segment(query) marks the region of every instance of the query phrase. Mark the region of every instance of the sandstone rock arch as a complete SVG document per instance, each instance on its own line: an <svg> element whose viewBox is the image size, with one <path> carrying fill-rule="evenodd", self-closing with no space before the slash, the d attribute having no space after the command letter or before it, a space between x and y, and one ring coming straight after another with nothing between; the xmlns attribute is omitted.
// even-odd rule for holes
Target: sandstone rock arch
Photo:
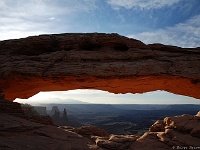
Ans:
<svg viewBox="0 0 200 150"><path fill-rule="evenodd" d="M139 93L157 90L165 90L174 93L200 98L200 48L183 48L172 46L168 46L157 44L146 45L138 40L126 38L117 34L92 33L84 34L75 34L70 34L44 35L29 37L23 39L0 41L0 57L1 61L0 68L0 88L5 95L6 99L12 101L16 98L27 98L41 91L49 91L79 89L98 89L116 93Z"/></svg>

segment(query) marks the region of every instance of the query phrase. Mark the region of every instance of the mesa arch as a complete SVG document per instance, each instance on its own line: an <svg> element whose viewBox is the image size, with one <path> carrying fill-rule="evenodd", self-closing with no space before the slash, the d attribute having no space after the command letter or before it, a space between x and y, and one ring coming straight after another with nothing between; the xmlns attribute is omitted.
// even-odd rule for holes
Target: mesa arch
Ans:
<svg viewBox="0 0 200 150"><path fill-rule="evenodd" d="M0 89L5 95L5 99L12 101L16 98L27 98L41 91L61 91L75 89L96 89L103 90L115 93L140 93L157 90L163 90L178 94L200 98L200 48L183 48L158 44L153 44L147 45L137 40L121 36L117 34L91 33L83 34L68 33L68 34L41 35L15 40L0 41Z"/></svg>

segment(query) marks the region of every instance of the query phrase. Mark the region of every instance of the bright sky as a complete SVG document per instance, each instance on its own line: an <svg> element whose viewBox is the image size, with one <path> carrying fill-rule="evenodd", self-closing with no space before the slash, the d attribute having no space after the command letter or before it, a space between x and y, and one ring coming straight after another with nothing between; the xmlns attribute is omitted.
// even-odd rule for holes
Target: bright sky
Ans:
<svg viewBox="0 0 200 150"><path fill-rule="evenodd" d="M184 47L200 47L200 0L0 0L0 40L25 37L32 35L73 32L93 32L118 33L122 35L135 38L147 43L161 43L169 45L174 45Z"/></svg>
<svg viewBox="0 0 200 150"><path fill-rule="evenodd" d="M90 103L107 104L200 104L200 100L190 97L173 94L165 91L159 91L149 92L142 94L129 94L131 93L123 94L116 94L110 93L106 91L97 90L81 89L76 89L78 90L74 90L55 92L41 92L33 96L28 99L16 99L15 101L22 103L28 103L32 104L41 103L81 103L86 102Z"/></svg>

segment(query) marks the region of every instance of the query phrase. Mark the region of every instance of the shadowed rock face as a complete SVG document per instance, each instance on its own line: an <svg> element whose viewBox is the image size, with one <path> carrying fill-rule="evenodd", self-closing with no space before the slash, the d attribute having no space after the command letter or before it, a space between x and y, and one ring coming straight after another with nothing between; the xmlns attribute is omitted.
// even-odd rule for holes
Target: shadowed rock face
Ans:
<svg viewBox="0 0 200 150"><path fill-rule="evenodd" d="M17 40L0 41L0 57L1 61L0 68L0 88L5 95L5 98L12 101L16 98L27 98L41 91L49 91L79 89L97 89L104 90L115 93L139 93L156 90L164 90L175 93L200 98L200 48L182 48L157 44L147 45L137 40L127 38L116 34L91 33L89 34L70 34L48 35L35 36Z"/></svg>
<svg viewBox="0 0 200 150"><path fill-rule="evenodd" d="M77 128L66 126L59 127L52 124L47 120L36 118L27 118L21 108L19 103L10 102L5 100L3 94L0 93L0 149L3 150L44 150L48 149L71 150L139 150L137 149L146 150L150 150L157 149L162 150L179 149L180 145L186 147L185 149L191 149L191 147L198 150L200 141L200 111L194 116L185 114L180 116L167 117L163 120L159 120L154 123L149 129L149 131L145 133L141 136L131 135L109 135L105 130L98 128L94 126L84 126L80 128Z"/></svg>
<svg viewBox="0 0 200 150"><path fill-rule="evenodd" d="M195 116L190 115L186 115L171 117L166 117L163 121L161 120L157 121L149 130L150 131L145 133L141 136L131 135L109 135L103 130L92 126L88 126L82 127L77 129L72 127L60 127L49 125L45 125L38 122L37 123L32 121L5 113L0 113L0 150L44 150L48 149L71 150L134 150L154 150L152 149L164 150L179 149L180 146L186 149L193 147L193 149L198 149L200 141L200 112Z"/></svg>

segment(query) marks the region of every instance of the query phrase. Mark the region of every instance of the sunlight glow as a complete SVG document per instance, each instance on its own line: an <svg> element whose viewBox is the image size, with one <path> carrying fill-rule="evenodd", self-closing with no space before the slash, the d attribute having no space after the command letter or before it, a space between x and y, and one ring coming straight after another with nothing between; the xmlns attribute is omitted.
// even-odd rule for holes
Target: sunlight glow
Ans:
<svg viewBox="0 0 200 150"><path fill-rule="evenodd" d="M40 92L37 94L27 99L18 99L20 98L15 99L15 102L35 104L43 103L47 103L76 104L92 103L101 104L200 104L200 100L190 97L186 96L178 95L164 91L159 91L161 90L151 92L147 92L142 94L133 94L129 93L125 94L118 94L110 93L106 91L97 90L85 89L75 89L77 90L62 91L44 92Z"/></svg>

